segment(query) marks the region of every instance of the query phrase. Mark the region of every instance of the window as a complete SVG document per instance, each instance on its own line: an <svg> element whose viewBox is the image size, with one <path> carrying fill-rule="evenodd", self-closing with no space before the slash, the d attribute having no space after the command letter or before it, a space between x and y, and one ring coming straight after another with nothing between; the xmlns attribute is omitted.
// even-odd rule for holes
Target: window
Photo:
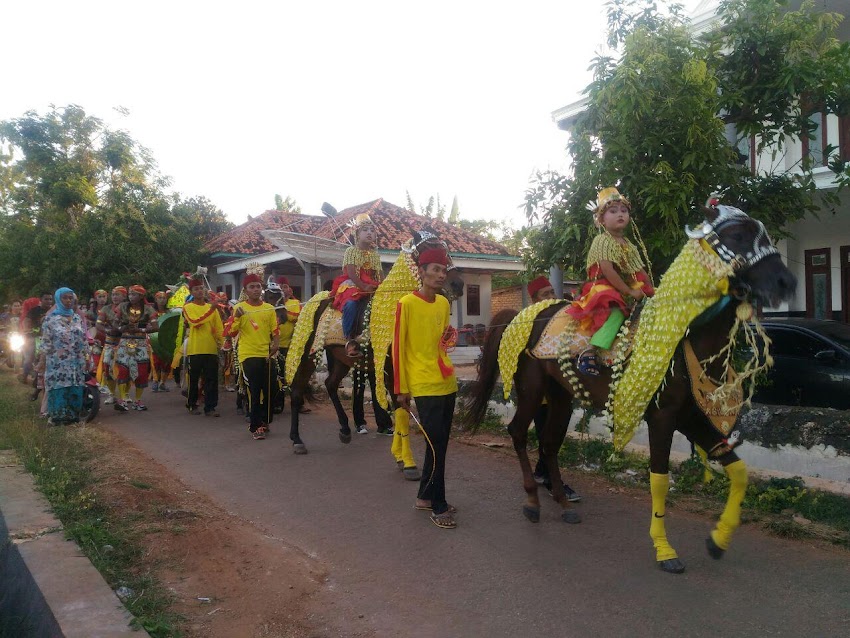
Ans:
<svg viewBox="0 0 850 638"><path fill-rule="evenodd" d="M817 112L809 116L809 120L813 127L811 133L814 137L803 136L802 140L802 149L803 157L810 157L813 166L827 166L828 157L825 152L827 145L827 136L826 117L824 113Z"/></svg>
<svg viewBox="0 0 850 638"><path fill-rule="evenodd" d="M850 116L841 116L839 119L839 156L842 161L850 162Z"/></svg>
<svg viewBox="0 0 850 638"><path fill-rule="evenodd" d="M466 294L467 303L466 310L468 316L475 316L481 314L480 296L480 285L468 285L466 288Z"/></svg>
<svg viewBox="0 0 850 638"><path fill-rule="evenodd" d="M786 329L769 328L768 334L772 341L770 349L771 353L775 356L813 359L817 353L828 348L828 344L806 334Z"/></svg>
<svg viewBox="0 0 850 638"><path fill-rule="evenodd" d="M829 248L805 250L806 306L806 316L810 318L823 319L832 319L831 280L831 252Z"/></svg>

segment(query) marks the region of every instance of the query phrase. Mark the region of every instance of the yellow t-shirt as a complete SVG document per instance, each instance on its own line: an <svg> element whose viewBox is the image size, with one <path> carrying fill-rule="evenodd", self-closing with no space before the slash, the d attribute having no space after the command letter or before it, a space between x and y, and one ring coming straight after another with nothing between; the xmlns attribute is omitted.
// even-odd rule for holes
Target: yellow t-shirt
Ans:
<svg viewBox="0 0 850 638"><path fill-rule="evenodd" d="M414 397L421 396L443 396L457 392L457 383L450 358L440 344L446 329L450 324L449 304L445 297L438 295L432 303L416 293L411 293L401 298L397 307L394 339L392 349L393 357L395 394L410 394Z"/></svg>
<svg viewBox="0 0 850 638"><path fill-rule="evenodd" d="M294 297L285 302L286 314L286 321L280 323L279 327L280 341L280 349L289 348L297 319L301 308L299 300Z"/></svg>
<svg viewBox="0 0 850 638"><path fill-rule="evenodd" d="M183 318L188 322L189 330L186 354L190 356L197 354L217 354L223 341L223 327L220 315L216 307L208 303L200 304L189 302L183 308Z"/></svg>
<svg viewBox="0 0 850 638"><path fill-rule="evenodd" d="M264 302L256 307L245 301L239 303L233 308L234 316L231 333L238 333L238 355L240 363L248 358L257 357L269 357L269 347L273 337L278 335L278 325L276 312L273 306ZM237 318L235 314L240 307L245 314Z"/></svg>

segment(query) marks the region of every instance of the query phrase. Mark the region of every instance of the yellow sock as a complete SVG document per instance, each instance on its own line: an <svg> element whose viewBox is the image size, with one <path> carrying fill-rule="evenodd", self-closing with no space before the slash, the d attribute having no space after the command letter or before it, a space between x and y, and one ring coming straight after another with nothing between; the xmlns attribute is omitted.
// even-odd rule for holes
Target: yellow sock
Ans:
<svg viewBox="0 0 850 638"><path fill-rule="evenodd" d="M726 551L731 543L731 536L740 524L741 504L745 496L748 479L745 462L740 459L724 467L726 473L730 480L730 491L725 508L715 528L710 534L715 544Z"/></svg>
<svg viewBox="0 0 850 638"><path fill-rule="evenodd" d="M657 562L678 558L677 554L667 540L664 519L665 514L666 498L669 488L669 474L658 474L650 472L650 482L652 501L652 516L650 528L650 533L656 552Z"/></svg>
<svg viewBox="0 0 850 638"><path fill-rule="evenodd" d="M119 394L120 399L123 401L127 399L129 394L129 384L118 384L117 386Z"/></svg>
<svg viewBox="0 0 850 638"><path fill-rule="evenodd" d="M140 388L136 387L135 390L135 395L136 401L140 401L144 391L144 388Z"/></svg>
<svg viewBox="0 0 850 638"><path fill-rule="evenodd" d="M404 467L414 467L416 466L409 440L409 427L410 415L405 409L397 409L394 413L394 433L391 451L396 461L402 461Z"/></svg>

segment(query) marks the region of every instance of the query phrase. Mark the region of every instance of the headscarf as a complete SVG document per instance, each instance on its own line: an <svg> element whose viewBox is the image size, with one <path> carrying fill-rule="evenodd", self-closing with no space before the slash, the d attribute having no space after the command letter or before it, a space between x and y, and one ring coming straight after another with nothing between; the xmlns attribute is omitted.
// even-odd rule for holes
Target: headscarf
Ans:
<svg viewBox="0 0 850 638"><path fill-rule="evenodd" d="M51 314L57 314L63 316L72 316L74 313L73 305L71 308L65 308L63 303L61 301L61 295L69 293L74 294L73 290L66 287L61 287L54 294L54 307Z"/></svg>

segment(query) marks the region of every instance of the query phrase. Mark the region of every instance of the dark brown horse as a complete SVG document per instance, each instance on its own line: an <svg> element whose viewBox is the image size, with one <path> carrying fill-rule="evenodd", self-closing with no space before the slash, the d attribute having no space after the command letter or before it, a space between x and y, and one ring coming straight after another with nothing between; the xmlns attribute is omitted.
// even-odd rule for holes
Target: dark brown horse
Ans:
<svg viewBox="0 0 850 638"><path fill-rule="evenodd" d="M745 467L723 435L714 428L694 400L684 359L682 339L676 347L672 362L654 400L650 402L644 416L648 424L650 447L650 478L653 500L653 515L650 535L656 549L656 558L661 570L673 573L684 572L684 565L668 542L664 526L665 500L669 482L669 458L674 432L678 431L724 466L732 484L723 515L706 543L713 558L720 558L728 547L732 532L740 524L740 508L747 482ZM728 343L738 304L750 300L773 306L791 297L796 287L796 280L771 244L762 224L735 208L722 206L715 209L705 209L706 220L696 231L688 231L690 237L708 241L721 259L734 269L729 290L734 292L723 309L701 326L692 323L687 337L699 361L707 361ZM539 434L541 449L552 483L552 497L563 507L562 520L577 524L581 519L565 497L556 455L563 443L573 409L573 389L556 360L538 360L528 354L539 340L548 320L564 306L556 305L542 311L536 319L526 348L522 350L514 378L517 401L517 411L508 428L521 465L527 500L522 512L532 522L539 521L540 503L526 448L529 423L545 397L549 405L547 421ZM469 406L469 423L479 422L485 413L498 375L498 351L505 327L494 322L486 337L477 383L472 390ZM606 368L600 376L578 375L595 409L604 409L609 393L612 372ZM710 362L705 370L709 377L719 379L724 371L721 360Z"/></svg>
<svg viewBox="0 0 850 638"><path fill-rule="evenodd" d="M373 352L371 344L366 344L363 349L363 356L355 359L347 355L343 345L327 345L324 349L329 361L329 369L325 385L338 417L340 442L351 443L351 430L348 416L339 397L339 386L351 369L355 368L354 382L353 413L356 425L365 425L364 404L365 386L369 383L378 431L385 432L393 426L388 412L380 404L377 397L375 369L376 357L385 357L384 368L384 378L387 389L392 387L392 366L389 348L382 353ZM305 454L308 450L300 436L300 410L306 401L313 401L314 397L310 387L310 380L316 368L315 356L311 352L318 324L331 299L321 300L313 319L312 329L296 372L290 384L292 409L290 436L295 454ZM446 247L431 231L425 231L413 235L414 261L419 252L431 247ZM450 268L443 293L450 301L463 295L463 281L457 269ZM414 290L400 290L389 276L376 290L375 295L390 294L397 300ZM403 257L401 253L395 267L408 268L401 263ZM383 291L385 286L391 287L390 291Z"/></svg>

